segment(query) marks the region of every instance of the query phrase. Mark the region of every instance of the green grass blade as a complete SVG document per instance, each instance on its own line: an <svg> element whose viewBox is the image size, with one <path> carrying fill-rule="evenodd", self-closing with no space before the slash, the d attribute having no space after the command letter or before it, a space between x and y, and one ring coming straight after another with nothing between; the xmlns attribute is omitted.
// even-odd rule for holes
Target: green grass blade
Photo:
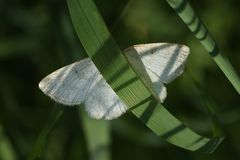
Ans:
<svg viewBox="0 0 240 160"><path fill-rule="evenodd" d="M83 108L81 106L80 115L83 127L85 138L86 136L87 147L89 152L90 158L90 160L110 160L110 122L108 121L101 120L97 120L93 119L88 116Z"/></svg>
<svg viewBox="0 0 240 160"><path fill-rule="evenodd" d="M21 37L17 37L6 39L1 39L0 42L0 59L7 58L7 57L11 57L15 56L15 55L20 53L24 54L33 52L35 50L39 49L40 46L38 44L36 40L32 38L27 38L23 37L19 36Z"/></svg>
<svg viewBox="0 0 240 160"><path fill-rule="evenodd" d="M30 153L28 157L28 160L36 160L40 159L42 155L46 145L49 135L54 127L56 123L60 118L64 111L64 107L58 106L56 105L53 109L51 114L46 125L41 131L34 146L32 151Z"/></svg>
<svg viewBox="0 0 240 160"><path fill-rule="evenodd" d="M204 137L194 132L182 123L164 108L164 106L156 101L148 90L137 77L138 77L129 65L118 46L112 38L107 28L94 3L90 0L67 0L70 13L75 29L82 44L86 51L109 84L115 90L118 95L134 114L136 116L156 134L174 145L193 151L200 150L206 152L213 152L223 139L220 138L210 138Z"/></svg>
<svg viewBox="0 0 240 160"><path fill-rule="evenodd" d="M217 45L215 41L212 37L207 29L200 19L196 14L191 6L188 2L187 0L166 0L169 4L175 11L183 21L193 33L203 46L206 49L223 72L239 94L240 94L240 80L237 74L228 59L221 54Z"/></svg>
<svg viewBox="0 0 240 160"><path fill-rule="evenodd" d="M117 16L117 18L111 26L110 29L111 32L115 31L116 28L119 23L126 14L134 1L135 0L128 0L127 4L125 6L121 12L119 16L118 18Z"/></svg>
<svg viewBox="0 0 240 160"><path fill-rule="evenodd" d="M111 138L110 133L111 131L110 126L110 122L108 121L100 120L96 120L89 117L85 112L83 108L79 108L84 132L85 133L88 150L90 156L90 160L109 160L111 159L110 148ZM124 15L125 15L133 1L134 0L129 0L123 9L120 14L111 26L111 31L113 31L121 20ZM98 136L96 136L96 133L98 133Z"/></svg>
<svg viewBox="0 0 240 160"><path fill-rule="evenodd" d="M197 81L193 76L188 69L186 71L191 79L194 85L198 90L198 92L202 100L203 106L204 107L206 111L209 115L214 123L213 124L213 128L215 136L223 135L224 134L222 124L221 124L219 115L217 113L217 106L215 102L211 96L207 93L206 88Z"/></svg>
<svg viewBox="0 0 240 160"><path fill-rule="evenodd" d="M17 158L16 159L16 154L11 144L9 139L8 139L7 135L4 134L4 129L2 125L1 124L0 122L0 159L5 160L16 160Z"/></svg>

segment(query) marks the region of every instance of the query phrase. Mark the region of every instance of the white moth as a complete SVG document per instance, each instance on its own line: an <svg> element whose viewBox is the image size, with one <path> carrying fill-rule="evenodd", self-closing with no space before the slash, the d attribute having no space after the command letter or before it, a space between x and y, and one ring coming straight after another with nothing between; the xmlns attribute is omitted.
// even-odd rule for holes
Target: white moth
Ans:
<svg viewBox="0 0 240 160"><path fill-rule="evenodd" d="M127 111L127 107L119 98L102 76L90 58L87 58L63 67L55 71L43 79L39 84L39 88L47 95L57 102L62 104L71 106L74 105L84 104L86 110L91 117L97 119L105 119L110 120L118 117ZM164 43L155 43L151 44L147 44L131 46L124 51L127 58L131 66L140 77L156 98L163 102L167 94L165 85L173 80L183 72L185 63L189 53L189 48L183 45Z"/></svg>

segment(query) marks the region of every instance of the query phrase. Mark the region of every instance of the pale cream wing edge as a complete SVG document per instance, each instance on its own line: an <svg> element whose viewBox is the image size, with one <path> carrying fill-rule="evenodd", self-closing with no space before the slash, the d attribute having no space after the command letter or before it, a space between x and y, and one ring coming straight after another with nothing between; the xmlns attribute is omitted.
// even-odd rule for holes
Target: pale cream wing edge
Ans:
<svg viewBox="0 0 240 160"><path fill-rule="evenodd" d="M90 58L84 59L66 66L59 69L47 76L39 83L39 88L48 96L58 103L71 106L75 105L84 104L86 110L91 117L97 119L106 119L108 120L116 118L126 112L127 108L112 89L107 83L99 72Z"/></svg>
<svg viewBox="0 0 240 160"><path fill-rule="evenodd" d="M150 44L135 45L130 47L124 50L124 52L130 64L153 94L157 98L162 102L164 101L167 95L166 87L163 85L169 83L180 75L182 74L187 58L189 54L189 49L187 46L183 45L167 43L154 43Z"/></svg>

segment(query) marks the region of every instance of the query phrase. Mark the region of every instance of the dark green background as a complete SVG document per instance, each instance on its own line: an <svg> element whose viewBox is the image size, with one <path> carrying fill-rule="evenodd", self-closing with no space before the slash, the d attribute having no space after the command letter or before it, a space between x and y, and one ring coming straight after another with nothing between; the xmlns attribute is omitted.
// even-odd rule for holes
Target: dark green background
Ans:
<svg viewBox="0 0 240 160"><path fill-rule="evenodd" d="M111 122L112 145L111 143L112 160L133 159L141 160L158 159L180 159L184 160L191 159L199 159L235 160L240 158L240 124L239 96L211 58L168 4L163 0L134 0L120 20L119 16L128 1L106 0L97 0L95 1L103 16L106 23L118 44L123 49L135 44L157 42L169 42L187 44L191 50L187 66L188 71L168 86L168 96L164 105L181 120L198 132L206 135L210 135L211 124L205 111L204 106L207 100L199 94L199 90L212 100L217 107L226 137L225 141L221 145L212 155L191 152L183 150L166 143L152 133L137 119L129 113L125 114L122 118ZM44 125L51 110L55 104L38 89L38 82L45 76L60 67L85 57L84 52L72 26L66 1L48 0L0 0L0 7L0 159L4 157L10 159L24 159L32 148L39 132ZM222 52L226 54L240 75L240 26L240 8L236 0L219 0L203 1L191 0L190 2L217 42ZM86 142L82 127L82 120L76 107L66 108L64 115L51 135L46 148L45 158L62 160L69 159L85 159L89 157L86 146ZM203 87L198 89L194 84L189 72L199 84Z"/></svg>

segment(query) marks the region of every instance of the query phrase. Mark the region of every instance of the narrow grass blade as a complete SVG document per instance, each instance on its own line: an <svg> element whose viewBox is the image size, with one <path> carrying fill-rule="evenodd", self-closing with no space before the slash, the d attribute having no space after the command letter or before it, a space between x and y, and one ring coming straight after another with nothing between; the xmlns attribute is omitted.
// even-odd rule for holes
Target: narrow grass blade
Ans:
<svg viewBox="0 0 240 160"><path fill-rule="evenodd" d="M46 124L46 125L41 131L34 146L32 151L30 153L28 157L28 160L35 160L40 159L42 155L46 145L49 135L54 127L56 123L60 118L64 111L64 107L58 106L56 105L53 109L51 114Z"/></svg>
<svg viewBox="0 0 240 160"><path fill-rule="evenodd" d="M232 66L228 59L223 55L221 54L217 45L215 41L205 26L201 21L199 17L196 14L191 6L188 2L187 0L166 0L169 4L175 11L183 21L193 33L194 35L200 42L207 51L209 53L220 68L239 94L240 94L240 81L239 77Z"/></svg>
<svg viewBox="0 0 240 160"><path fill-rule="evenodd" d="M110 127L110 123L109 121L97 120L90 118L85 112L83 108L79 108L80 112L82 123L86 138L87 144L88 149L90 157L90 160L109 160L111 159L110 148L111 139L110 132L111 132ZM111 31L113 31L116 27L119 22L126 13L133 1L134 0L129 0L119 16L114 22L111 26ZM96 133L98 134L96 137Z"/></svg>
<svg viewBox="0 0 240 160"><path fill-rule="evenodd" d="M84 107L81 107L80 111L81 119L86 139L88 151L89 151L90 160L110 160L110 122L108 121L100 120L96 120L89 117L85 112Z"/></svg>
<svg viewBox="0 0 240 160"><path fill-rule="evenodd" d="M220 118L217 113L217 106L215 102L211 96L207 93L206 88L199 83L192 75L188 69L187 72L192 81L194 85L198 90L200 96L202 100L203 106L206 111L209 115L214 123L213 124L213 132L215 136L219 136L224 134L223 131L222 126L220 120Z"/></svg>
<svg viewBox="0 0 240 160"><path fill-rule="evenodd" d="M128 0L127 4L125 6L121 12L122 13L118 16L120 17L117 17L117 18L111 26L110 29L111 32L113 32L116 28L119 23L126 14L128 11L130 7L134 1L135 0Z"/></svg>
<svg viewBox="0 0 240 160"><path fill-rule="evenodd" d="M0 42L0 59L8 57L15 56L15 54L23 53L24 54L31 52L33 52L35 50L39 49L40 46L38 44L35 39L31 38L19 37L13 37L15 38L5 39L1 39Z"/></svg>
<svg viewBox="0 0 240 160"><path fill-rule="evenodd" d="M194 132L182 123L164 108L165 107L154 99L149 91L137 77L138 77L129 65L118 46L112 38L104 23L104 22L92 0L67 0L70 13L75 29L82 44L86 51L93 61L103 76L114 90L118 89L116 93L136 116L156 134L171 143L177 146L193 151L199 150L210 153L214 151L223 139L218 137L214 138L209 138L201 136Z"/></svg>
<svg viewBox="0 0 240 160"><path fill-rule="evenodd" d="M0 143L1 141L0 146L0 159L5 160L16 160L17 158L16 159L16 154L13 147L12 147L10 142L6 135L4 133L4 129L1 125L1 122L0 124Z"/></svg>

